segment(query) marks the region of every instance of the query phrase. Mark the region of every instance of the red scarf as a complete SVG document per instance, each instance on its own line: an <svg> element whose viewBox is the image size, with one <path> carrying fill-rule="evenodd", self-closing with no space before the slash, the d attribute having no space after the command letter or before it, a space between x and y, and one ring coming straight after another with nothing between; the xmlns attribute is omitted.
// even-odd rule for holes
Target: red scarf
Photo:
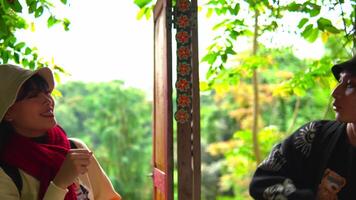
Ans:
<svg viewBox="0 0 356 200"><path fill-rule="evenodd" d="M56 126L49 130L47 136L45 143L38 143L29 138L16 134L12 134L12 135L7 143L4 147L0 159L8 164L23 170L30 175L36 178L40 182L39 199L43 199L45 193L50 183L56 175L65 159L66 155L70 148L70 144L64 131L60 127ZM65 200L77 200L74 183L68 187L69 192L65 195Z"/></svg>

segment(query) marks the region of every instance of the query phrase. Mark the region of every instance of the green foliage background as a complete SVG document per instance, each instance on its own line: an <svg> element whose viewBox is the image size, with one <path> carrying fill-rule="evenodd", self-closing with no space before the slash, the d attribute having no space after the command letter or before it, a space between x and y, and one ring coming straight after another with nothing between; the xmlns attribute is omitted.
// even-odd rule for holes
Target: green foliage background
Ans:
<svg viewBox="0 0 356 200"><path fill-rule="evenodd" d="M201 16L205 11L207 17L220 20L212 28L216 34L213 40L206 46L207 53L201 58L201 62L208 65L209 69L205 76L206 81L201 82L201 120L202 152L202 199L213 200L251 199L248 194L248 184L259 160L256 152L260 152L262 159L268 154L273 145L290 134L301 125L311 120L334 118L330 105L332 100L330 94L336 82L331 75L330 68L336 62L350 58L356 50L356 38L355 34L356 26L356 1L330 1L306 0L302 1L248 0L239 1L233 0L203 0L198 2ZM311 43L321 39L325 46L325 55L316 60L307 59L303 60L296 57L293 52L293 47L282 46L278 49L272 49L267 42L273 40L278 40L278 35L281 31L292 33ZM155 1L149 0L134 0L140 9L136 18L148 17ZM282 21L287 16L292 16L297 23L293 26ZM246 40L251 48L246 50L241 48Z"/></svg>
<svg viewBox="0 0 356 200"><path fill-rule="evenodd" d="M123 82L119 81L113 81L105 83L89 83L73 82L61 85L57 89L63 94L57 101L56 111L57 121L66 131L69 136L83 139L94 152L100 163L110 178L114 186L125 199L151 199L151 180L148 175L151 169L150 163L152 150L151 115L151 102L147 101L143 92L137 89L124 87Z"/></svg>
<svg viewBox="0 0 356 200"><path fill-rule="evenodd" d="M207 81L201 83L201 125L202 147L202 200L213 200L250 199L247 192L251 176L258 163L253 148L258 146L264 158L273 145L288 135L299 126L311 120L326 118L333 119L333 113L330 109L330 93L336 82L330 74L330 68L334 62L348 58L355 50L356 43L355 30L356 24L355 19L356 1L308 0L301 1L253 0L236 1L232 0L204 0L199 2L200 8L208 17L216 17L220 20L212 29L216 31L216 36L207 47L207 54L200 60L210 66L206 76ZM152 105L143 92L133 88L126 88L120 80L106 83L85 83L75 82L59 85L63 98L57 93L57 119L70 136L82 138L95 152L96 156L111 179L115 187L125 199L152 199L152 180L147 176L151 170L152 135L151 131L152 117ZM66 0L57 1L45 0L5 0L0 2L0 63L13 62L27 68L34 69L49 65L54 71L58 82L65 72L60 66L41 57L35 47L29 47L25 42L15 37L15 31L22 29L30 29L35 25L21 16L25 11L35 18L46 18L48 27L60 24L69 31L70 20L55 16L52 11L54 2L67 4ZM297 25L287 30L312 43L320 38L324 43L326 51L324 56L317 60L301 60L294 55L291 48L270 49L264 42L265 36L284 28L281 20L287 14L296 14ZM252 116L254 83L251 79L256 71L259 75L258 86L259 99L258 128L259 143L253 143L251 127L254 120ZM140 9L136 18L151 18L154 0L134 0ZM241 51L240 44L244 39L253 44L250 50ZM328 13L339 10L335 17ZM259 17L259 23L255 25L253 19ZM351 11L346 13L345 6L349 6Z"/></svg>

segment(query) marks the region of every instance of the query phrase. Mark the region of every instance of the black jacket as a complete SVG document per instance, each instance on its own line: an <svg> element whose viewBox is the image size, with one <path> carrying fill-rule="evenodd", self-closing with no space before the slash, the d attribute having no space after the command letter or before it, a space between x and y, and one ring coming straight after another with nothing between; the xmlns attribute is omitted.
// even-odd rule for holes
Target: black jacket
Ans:
<svg viewBox="0 0 356 200"><path fill-rule="evenodd" d="M327 165L328 160L333 149L340 135L345 133L346 128L346 124L335 121L329 121L323 120L321 121L314 121L304 125L287 138L280 143L275 145L268 157L259 165L254 175L250 184L250 195L256 199L283 199L310 200L316 198L316 193Z"/></svg>

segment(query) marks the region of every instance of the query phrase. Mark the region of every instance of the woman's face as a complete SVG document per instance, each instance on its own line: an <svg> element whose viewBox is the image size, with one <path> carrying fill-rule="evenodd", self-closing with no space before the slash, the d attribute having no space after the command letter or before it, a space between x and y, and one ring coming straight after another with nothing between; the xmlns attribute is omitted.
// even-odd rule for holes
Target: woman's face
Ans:
<svg viewBox="0 0 356 200"><path fill-rule="evenodd" d="M333 108L336 113L336 120L343 122L355 122L356 124L356 76L351 74L347 72L343 72L340 74L340 78L339 83L332 93L334 100L333 104Z"/></svg>
<svg viewBox="0 0 356 200"><path fill-rule="evenodd" d="M17 102L10 107L5 117L6 120L9 121L17 133L23 135L27 137L37 137L43 135L47 131L52 128L56 125L56 121L54 117L54 105L55 105L53 97L51 96L49 92L35 91L37 92L30 92L29 96L24 99Z"/></svg>

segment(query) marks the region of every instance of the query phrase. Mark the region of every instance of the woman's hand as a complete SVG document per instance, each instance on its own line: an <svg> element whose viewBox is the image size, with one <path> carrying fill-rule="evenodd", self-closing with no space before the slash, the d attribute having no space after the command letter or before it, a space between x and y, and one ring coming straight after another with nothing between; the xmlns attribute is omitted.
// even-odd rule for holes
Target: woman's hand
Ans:
<svg viewBox="0 0 356 200"><path fill-rule="evenodd" d="M57 174L53 180L54 184L64 189L71 185L78 176L87 172L88 171L88 167L92 158L92 152L86 149L70 149L62 165Z"/></svg>

